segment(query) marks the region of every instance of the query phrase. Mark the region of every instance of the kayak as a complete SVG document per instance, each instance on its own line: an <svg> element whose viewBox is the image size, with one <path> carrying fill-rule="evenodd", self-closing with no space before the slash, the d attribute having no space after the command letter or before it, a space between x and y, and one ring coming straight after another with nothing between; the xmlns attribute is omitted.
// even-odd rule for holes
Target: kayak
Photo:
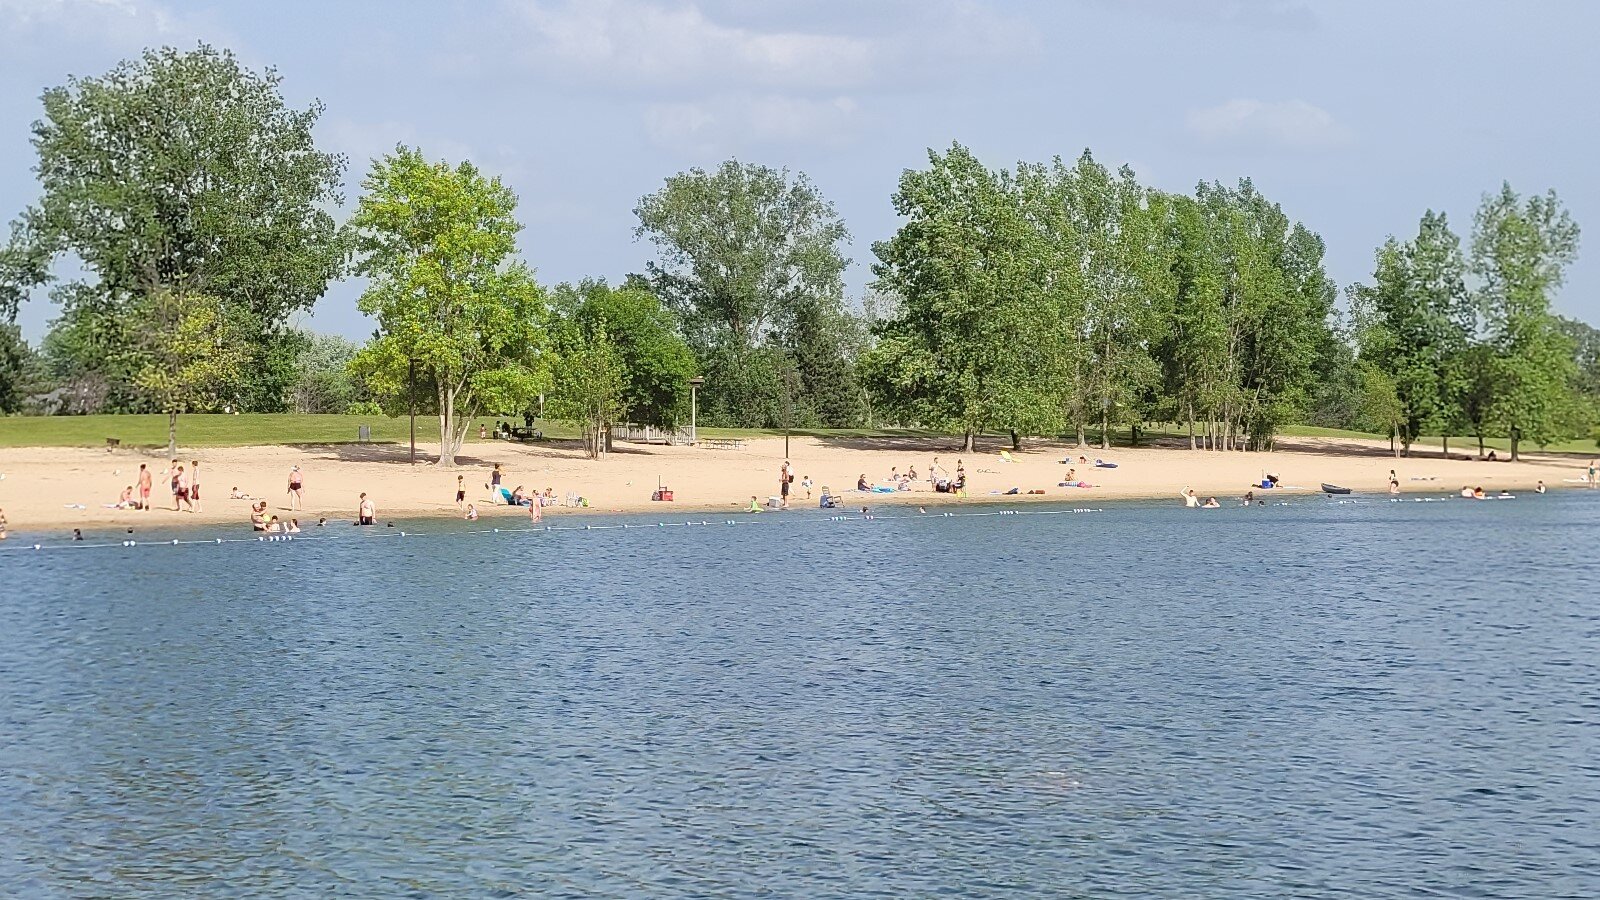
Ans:
<svg viewBox="0 0 1600 900"><path fill-rule="evenodd" d="M1321 488L1324 493L1332 495L1347 495L1352 493L1352 489L1326 483L1322 483Z"/></svg>

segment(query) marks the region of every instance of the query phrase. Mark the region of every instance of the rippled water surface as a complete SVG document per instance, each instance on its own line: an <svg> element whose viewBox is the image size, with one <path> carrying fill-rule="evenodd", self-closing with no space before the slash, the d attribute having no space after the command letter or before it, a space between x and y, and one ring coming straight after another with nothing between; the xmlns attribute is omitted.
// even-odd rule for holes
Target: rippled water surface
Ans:
<svg viewBox="0 0 1600 900"><path fill-rule="evenodd" d="M1503 503L1324 503L1201 512L1133 504L1090 515L1000 515L833 521L812 510L691 527L465 535L459 523L412 523L370 534L333 528L291 543L76 548L0 553L0 893L22 896L332 895L572 896L1597 897L1600 878L1600 496L1577 493Z"/></svg>

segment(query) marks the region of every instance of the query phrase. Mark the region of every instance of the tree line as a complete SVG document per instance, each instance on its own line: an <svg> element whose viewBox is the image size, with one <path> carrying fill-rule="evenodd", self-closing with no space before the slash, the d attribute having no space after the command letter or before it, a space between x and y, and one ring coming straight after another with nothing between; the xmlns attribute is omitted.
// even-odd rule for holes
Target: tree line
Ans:
<svg viewBox="0 0 1600 900"><path fill-rule="evenodd" d="M581 424L596 456L610 425L626 420L667 427L686 421L690 377L702 376L701 423L750 427L901 425L960 432L1075 437L1083 444L1154 423L1176 423L1196 448L1269 450L1283 425L1298 421L1391 433L1401 453L1422 435L1504 436L1544 444L1588 428L1600 407L1600 337L1589 327L1552 316L1549 304L1577 250L1578 229L1553 193L1523 198L1508 187L1484 199L1466 251L1440 214L1426 213L1416 237L1380 247L1371 281L1348 289L1346 313L1323 265L1324 242L1249 182L1200 184L1190 195L1155 190L1090 155L992 169L959 144L929 154L926 167L904 172L891 198L902 225L871 248L873 280L858 309L844 295L850 235L833 206L805 175L735 160L674 175L636 205L637 238L655 251L641 273L545 287L525 260L512 190L468 161L441 162L403 145L371 163L347 221L335 221L349 160L317 148L312 133L323 106L288 107L275 71L251 72L229 52L202 45L191 52L165 48L43 93L44 116L32 126L41 198L17 217L0 255L0 412L46 403L54 412L166 412L174 445L179 414L193 411L420 412L438 418L442 462L451 462L475 416L536 413ZM338 278L366 278L359 305L377 327L363 345L291 326ZM39 348L23 343L13 321L22 299L44 287L59 310ZM82 274L60 278L63 260Z"/></svg>

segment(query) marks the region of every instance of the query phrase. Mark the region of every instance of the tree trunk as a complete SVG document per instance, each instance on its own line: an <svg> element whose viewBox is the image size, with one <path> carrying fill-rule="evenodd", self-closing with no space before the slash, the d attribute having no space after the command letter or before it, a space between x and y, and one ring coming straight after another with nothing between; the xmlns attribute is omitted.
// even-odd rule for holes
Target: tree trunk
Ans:
<svg viewBox="0 0 1600 900"><path fill-rule="evenodd" d="M1448 435L1442 435L1442 448L1443 446L1442 454L1445 459L1449 459L1449 452L1448 443L1449 439Z"/></svg>
<svg viewBox="0 0 1600 900"><path fill-rule="evenodd" d="M438 397L440 405L439 419L440 449L436 465L440 467L449 468L456 466L455 454L451 439L454 428L453 410L454 392L449 388L441 384L438 388Z"/></svg>
<svg viewBox="0 0 1600 900"><path fill-rule="evenodd" d="M1479 458L1482 458L1485 454L1485 449L1483 436L1480 432L1477 436L1477 440L1479 452Z"/></svg>
<svg viewBox="0 0 1600 900"><path fill-rule="evenodd" d="M1193 409L1192 404L1186 407L1187 413L1187 419L1189 446L1191 451L1196 450L1196 433Z"/></svg>
<svg viewBox="0 0 1600 900"><path fill-rule="evenodd" d="M975 452L975 432L971 430L964 431L963 453L971 453Z"/></svg>
<svg viewBox="0 0 1600 900"><path fill-rule="evenodd" d="M1520 429L1512 428L1510 434L1510 461L1515 462L1519 461L1520 433Z"/></svg>
<svg viewBox="0 0 1600 900"><path fill-rule="evenodd" d="M177 452L177 441L176 434L177 430L178 412L174 410L169 412L169 430L168 459L176 458Z"/></svg>
<svg viewBox="0 0 1600 900"><path fill-rule="evenodd" d="M1011 429L1010 434L1013 451L1019 451L1022 449L1021 444L1020 435L1015 429Z"/></svg>
<svg viewBox="0 0 1600 900"><path fill-rule="evenodd" d="M1084 425L1080 422L1076 426L1076 430L1077 440L1076 445L1079 450L1087 446L1086 434Z"/></svg>

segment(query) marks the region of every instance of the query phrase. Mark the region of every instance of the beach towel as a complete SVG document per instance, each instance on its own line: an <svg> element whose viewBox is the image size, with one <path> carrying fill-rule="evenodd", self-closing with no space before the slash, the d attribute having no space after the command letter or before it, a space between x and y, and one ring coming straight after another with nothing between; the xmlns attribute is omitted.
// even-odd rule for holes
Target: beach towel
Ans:
<svg viewBox="0 0 1600 900"><path fill-rule="evenodd" d="M1104 468L1116 468L1118 467L1116 463L1108 462L1098 459L1096 459L1093 464L1095 467Z"/></svg>
<svg viewBox="0 0 1600 900"><path fill-rule="evenodd" d="M872 493L883 494L891 494L895 492L895 489L891 487L879 486L874 486L871 491Z"/></svg>
<svg viewBox="0 0 1600 900"><path fill-rule="evenodd" d="M1005 450L1000 450L999 454L1003 461L1007 463L1014 463L1015 461L1009 452Z"/></svg>

